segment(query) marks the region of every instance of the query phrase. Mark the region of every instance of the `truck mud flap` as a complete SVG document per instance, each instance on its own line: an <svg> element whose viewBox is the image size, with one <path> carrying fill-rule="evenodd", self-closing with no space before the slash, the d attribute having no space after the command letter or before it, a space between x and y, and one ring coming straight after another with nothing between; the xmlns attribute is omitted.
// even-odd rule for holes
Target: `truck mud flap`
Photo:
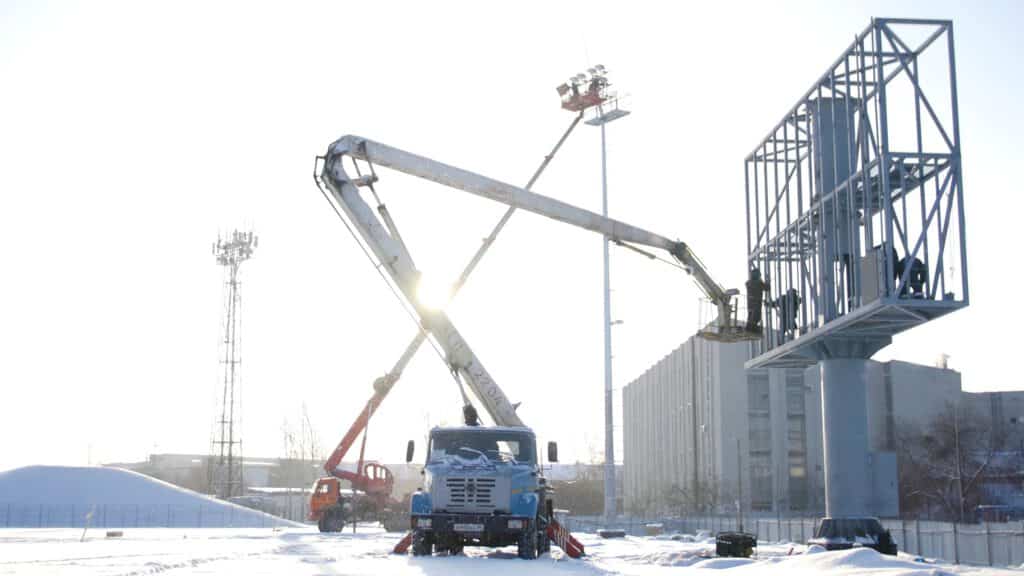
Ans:
<svg viewBox="0 0 1024 576"><path fill-rule="evenodd" d="M570 558L581 558L585 553L583 544L573 537L570 532L552 518L547 528L547 534L551 541L562 549Z"/></svg>
<svg viewBox="0 0 1024 576"><path fill-rule="evenodd" d="M393 549L393 554L399 554L403 555L407 553L412 542L413 536L413 532L410 530L395 546Z"/></svg>

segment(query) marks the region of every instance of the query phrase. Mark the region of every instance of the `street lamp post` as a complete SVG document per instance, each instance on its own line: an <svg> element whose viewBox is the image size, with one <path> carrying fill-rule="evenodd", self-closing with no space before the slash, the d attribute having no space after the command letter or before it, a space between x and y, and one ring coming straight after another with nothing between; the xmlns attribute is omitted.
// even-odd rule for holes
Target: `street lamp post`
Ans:
<svg viewBox="0 0 1024 576"><path fill-rule="evenodd" d="M630 114L619 106L619 97L609 90L610 84L607 79L607 72L603 66L597 65L585 74L578 74L557 89L562 98L562 107L577 113L589 109L596 109L597 114L585 124L600 127L601 135L602 215L608 217L607 177L606 124ZM612 384L611 319L609 252L609 240L606 236L602 239L603 249L603 304L604 360L605 428L604 505L605 523L611 522L616 517L617 507L614 444L613 391Z"/></svg>

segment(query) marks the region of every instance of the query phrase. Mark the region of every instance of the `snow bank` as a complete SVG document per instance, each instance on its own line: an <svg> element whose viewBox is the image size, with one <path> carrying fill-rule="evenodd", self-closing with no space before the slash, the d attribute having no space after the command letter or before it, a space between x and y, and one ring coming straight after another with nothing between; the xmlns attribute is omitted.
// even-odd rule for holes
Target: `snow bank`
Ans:
<svg viewBox="0 0 1024 576"><path fill-rule="evenodd" d="M94 526L128 527L133 526L185 527L253 527L292 524L279 518L187 490L142 474L122 469L94 467L30 466L0 473L0 527L50 527L83 526L91 513L90 524Z"/></svg>
<svg viewBox="0 0 1024 576"><path fill-rule="evenodd" d="M848 572L852 569L889 571L894 570L909 570L916 572L922 570L922 565L911 560L907 560L881 554L871 548L855 548L847 550L807 554L794 557L785 564L787 570L792 569L799 573L816 571L841 572Z"/></svg>

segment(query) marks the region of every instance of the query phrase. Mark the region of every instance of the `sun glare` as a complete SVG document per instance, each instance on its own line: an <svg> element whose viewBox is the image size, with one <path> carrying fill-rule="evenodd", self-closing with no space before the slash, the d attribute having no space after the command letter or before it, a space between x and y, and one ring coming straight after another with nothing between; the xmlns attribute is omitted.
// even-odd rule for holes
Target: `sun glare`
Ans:
<svg viewBox="0 0 1024 576"><path fill-rule="evenodd" d="M417 289L417 298L420 304L431 310L441 310L445 308L449 302L451 293L451 285L443 281L436 277L432 277L425 274L421 276Z"/></svg>

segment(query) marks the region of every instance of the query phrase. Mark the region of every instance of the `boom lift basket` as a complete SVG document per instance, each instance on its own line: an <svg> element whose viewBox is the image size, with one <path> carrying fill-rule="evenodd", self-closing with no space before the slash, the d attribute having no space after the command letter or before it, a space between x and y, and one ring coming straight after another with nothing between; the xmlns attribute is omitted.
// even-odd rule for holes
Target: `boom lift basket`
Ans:
<svg viewBox="0 0 1024 576"><path fill-rule="evenodd" d="M698 336L715 342L730 343L761 340L763 331L759 328L752 330L746 325L746 309L741 303L745 301L741 295L735 298L732 307L732 316L728 325L723 325L718 316L718 308L711 300L704 298L700 300Z"/></svg>

